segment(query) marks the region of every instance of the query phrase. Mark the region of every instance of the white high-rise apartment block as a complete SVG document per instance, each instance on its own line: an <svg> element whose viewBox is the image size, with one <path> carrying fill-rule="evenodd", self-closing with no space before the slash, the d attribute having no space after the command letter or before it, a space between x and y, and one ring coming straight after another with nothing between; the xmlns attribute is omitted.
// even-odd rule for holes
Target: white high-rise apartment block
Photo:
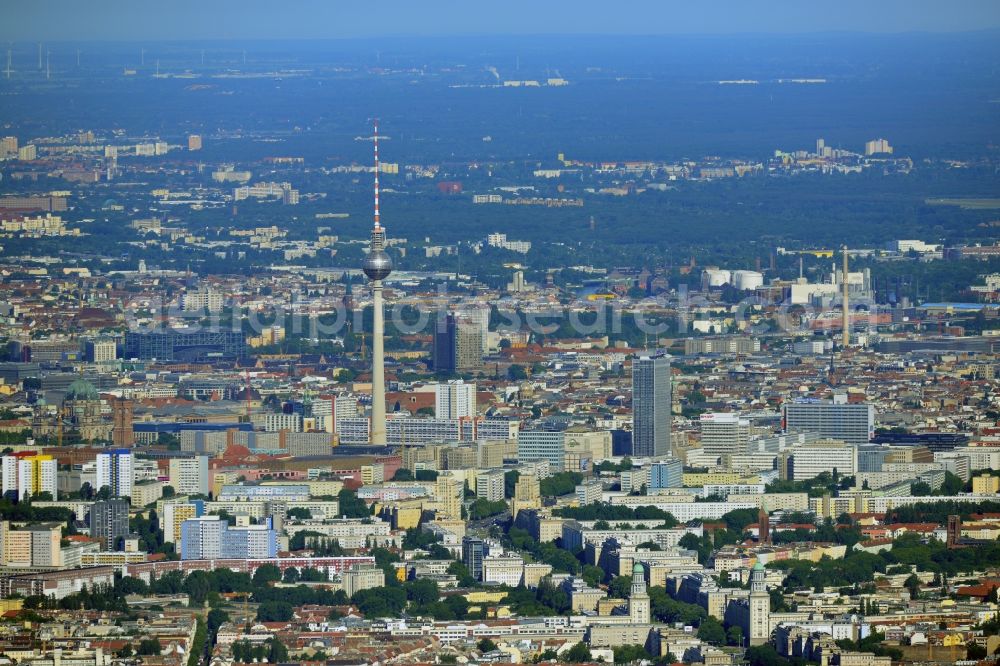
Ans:
<svg viewBox="0 0 1000 666"><path fill-rule="evenodd" d="M53 499L57 499L57 461L50 455L3 455L2 462L2 488L4 496L9 492L16 492L19 499L27 499L40 492L47 492L51 494Z"/></svg>
<svg viewBox="0 0 1000 666"><path fill-rule="evenodd" d="M579 506L586 506L601 501L603 489L600 479L589 479L576 486L575 493Z"/></svg>
<svg viewBox="0 0 1000 666"><path fill-rule="evenodd" d="M176 544L175 550L180 553L180 546L182 542L182 526L185 521L198 517L199 506L193 503L166 503L164 507L163 527L164 541Z"/></svg>
<svg viewBox="0 0 1000 666"><path fill-rule="evenodd" d="M303 419L301 414L269 413L265 417L264 429L268 432L278 432L282 431L295 432L303 432Z"/></svg>
<svg viewBox="0 0 1000 666"><path fill-rule="evenodd" d="M476 492L477 498L483 498L492 502L503 501L505 494L505 473L503 469L492 470L479 472L476 477Z"/></svg>
<svg viewBox="0 0 1000 666"><path fill-rule="evenodd" d="M209 495L208 456L197 456L190 458L174 458L169 461L169 472L170 484L179 495Z"/></svg>
<svg viewBox="0 0 1000 666"><path fill-rule="evenodd" d="M435 388L435 418L440 419L455 419L476 416L476 383L466 383L461 380L453 380L446 383L438 383Z"/></svg>
<svg viewBox="0 0 1000 666"><path fill-rule="evenodd" d="M334 432L340 434L343 422L348 419L358 419L359 415L358 405L358 401L356 397L348 395L340 395L335 398L333 408ZM366 424L365 429L365 441L368 437L368 428Z"/></svg>
<svg viewBox="0 0 1000 666"><path fill-rule="evenodd" d="M316 431L331 433L335 432L334 425L335 397L321 397L312 400L311 415L315 422Z"/></svg>
<svg viewBox="0 0 1000 666"><path fill-rule="evenodd" d="M196 290L187 292L182 296L181 303L182 310L188 312L218 312L222 311L224 304L223 296L217 292L208 288L204 287Z"/></svg>
<svg viewBox="0 0 1000 666"><path fill-rule="evenodd" d="M18 458L14 456L9 456L5 455L2 459L2 490L4 495L11 491L19 491L18 476ZM17 496L20 497L20 491Z"/></svg>
<svg viewBox="0 0 1000 666"><path fill-rule="evenodd" d="M890 154L893 152L893 148L887 140L883 138L878 138L865 143L865 155L870 156L876 154Z"/></svg>
<svg viewBox="0 0 1000 666"><path fill-rule="evenodd" d="M222 535L228 524L217 516L203 516L187 520L182 523L182 559L215 559L221 557L222 547Z"/></svg>
<svg viewBox="0 0 1000 666"><path fill-rule="evenodd" d="M530 251L531 246L531 242L527 241L514 241L507 238L506 234L500 233L492 233L487 235L487 244L490 246L524 254Z"/></svg>
<svg viewBox="0 0 1000 666"><path fill-rule="evenodd" d="M96 477L95 490L99 490L106 486L110 489L112 497L131 497L134 480L134 474L133 455L129 449L116 449L103 453L99 453L96 457Z"/></svg>

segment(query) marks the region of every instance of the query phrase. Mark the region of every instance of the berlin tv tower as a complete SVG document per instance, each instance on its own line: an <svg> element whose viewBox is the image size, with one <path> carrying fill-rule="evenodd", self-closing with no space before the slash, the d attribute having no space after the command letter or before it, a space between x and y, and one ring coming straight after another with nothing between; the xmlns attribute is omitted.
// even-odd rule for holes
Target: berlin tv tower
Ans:
<svg viewBox="0 0 1000 666"><path fill-rule="evenodd" d="M393 267L391 259L384 249L385 243L385 229L380 225L379 202L378 124L376 120L374 128L374 191L375 195L374 208L374 226L371 236L369 252L363 264L363 271L372 283L373 295L373 308L372 405L371 412L370 441L371 445L383 445L387 444L386 425L383 334L384 330L382 281L391 273Z"/></svg>

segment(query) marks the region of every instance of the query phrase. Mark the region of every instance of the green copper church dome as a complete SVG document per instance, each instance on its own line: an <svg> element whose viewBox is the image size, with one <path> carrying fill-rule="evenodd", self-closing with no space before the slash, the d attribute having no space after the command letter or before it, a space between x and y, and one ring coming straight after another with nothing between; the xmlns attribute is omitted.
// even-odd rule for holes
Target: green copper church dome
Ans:
<svg viewBox="0 0 1000 666"><path fill-rule="evenodd" d="M73 381L68 388L64 399L67 401L95 401L100 399L97 389L89 382L82 377Z"/></svg>

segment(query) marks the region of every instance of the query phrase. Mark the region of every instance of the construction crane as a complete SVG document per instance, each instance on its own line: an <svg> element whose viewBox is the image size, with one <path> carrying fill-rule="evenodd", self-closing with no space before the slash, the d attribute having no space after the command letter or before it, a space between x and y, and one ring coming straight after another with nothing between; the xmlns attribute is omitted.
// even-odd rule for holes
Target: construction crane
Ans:
<svg viewBox="0 0 1000 666"><path fill-rule="evenodd" d="M57 446L61 447L63 444L63 434L65 411L65 406L61 405L58 409L56 414L57 422Z"/></svg>
<svg viewBox="0 0 1000 666"><path fill-rule="evenodd" d="M252 410L251 399L251 383L250 379L249 368L245 368L246 413L247 422L252 422L251 415Z"/></svg>

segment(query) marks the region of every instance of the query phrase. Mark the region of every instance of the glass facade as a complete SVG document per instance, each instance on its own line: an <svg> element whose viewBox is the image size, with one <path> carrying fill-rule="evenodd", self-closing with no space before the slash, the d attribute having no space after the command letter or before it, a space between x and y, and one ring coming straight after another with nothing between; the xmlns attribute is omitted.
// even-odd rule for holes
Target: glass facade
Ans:
<svg viewBox="0 0 1000 666"><path fill-rule="evenodd" d="M672 400L671 391L670 358L665 354L641 354L633 360L632 370L633 446L633 455L643 457L657 457L669 455L671 450L671 437L670 433Z"/></svg>

